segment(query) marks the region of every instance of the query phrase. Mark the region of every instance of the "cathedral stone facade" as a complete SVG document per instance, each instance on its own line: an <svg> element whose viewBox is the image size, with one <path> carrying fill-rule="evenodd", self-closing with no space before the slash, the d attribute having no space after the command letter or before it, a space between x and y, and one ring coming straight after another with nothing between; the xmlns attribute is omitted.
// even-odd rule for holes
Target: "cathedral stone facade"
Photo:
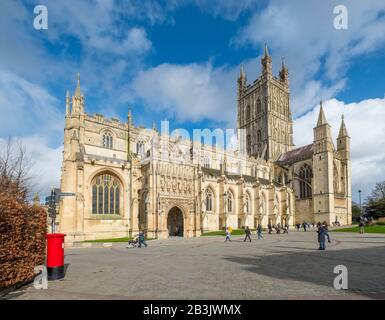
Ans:
<svg viewBox="0 0 385 320"><path fill-rule="evenodd" d="M278 78L272 75L272 59L265 47L261 76L251 84L247 84L246 76L242 68L238 81L238 148L232 149L220 145L203 143L197 140L183 138L177 133L159 132L155 127L148 129L134 126L130 112L125 123L115 119L107 119L101 114L90 115L85 112L85 100L80 88L80 76L72 99L67 92L61 184L61 192L67 194L60 199L59 230L67 235L67 241L75 241L133 236L141 230L145 231L148 237L163 238L176 235L187 237L200 236L203 232L219 230L231 225L232 229L248 226L254 229L259 223L265 228L268 223L292 226L296 223L326 221L330 224L337 220L342 224L351 224L350 140L343 119L337 140L337 149L333 142L330 127L326 120L321 104L318 120L314 129L314 143L296 149L293 144L293 133L289 91L288 71L283 62Z"/></svg>

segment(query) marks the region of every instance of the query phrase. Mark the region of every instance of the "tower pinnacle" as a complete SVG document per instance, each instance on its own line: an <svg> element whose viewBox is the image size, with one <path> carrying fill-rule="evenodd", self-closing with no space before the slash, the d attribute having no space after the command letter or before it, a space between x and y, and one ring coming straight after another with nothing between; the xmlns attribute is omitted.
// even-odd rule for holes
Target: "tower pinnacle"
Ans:
<svg viewBox="0 0 385 320"><path fill-rule="evenodd" d="M78 71L77 76L77 86L75 92L75 96L80 97L81 95L80 80L80 74Z"/></svg>
<svg viewBox="0 0 385 320"><path fill-rule="evenodd" d="M339 132L338 138L347 137L348 137L348 134L344 120L344 115L342 115L341 118L341 124Z"/></svg>
<svg viewBox="0 0 385 320"><path fill-rule="evenodd" d="M323 108L322 101L321 99L320 104L320 109L317 123L317 127L327 123Z"/></svg>
<svg viewBox="0 0 385 320"><path fill-rule="evenodd" d="M269 53L267 44L265 43L264 51L264 55L265 57L270 56Z"/></svg>

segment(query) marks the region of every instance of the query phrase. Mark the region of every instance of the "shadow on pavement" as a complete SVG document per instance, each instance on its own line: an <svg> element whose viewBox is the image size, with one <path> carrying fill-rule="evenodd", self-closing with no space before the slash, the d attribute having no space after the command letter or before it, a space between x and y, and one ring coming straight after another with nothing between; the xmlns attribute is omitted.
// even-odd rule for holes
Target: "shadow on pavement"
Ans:
<svg viewBox="0 0 385 320"><path fill-rule="evenodd" d="M224 257L225 260L243 265L243 269L252 272L277 279L286 279L312 283L333 288L333 283L335 278L338 274L333 274L334 268L338 265L343 265L347 267L348 271L348 292L354 293L373 298L373 294L380 294L383 300L385 296L385 247L378 246L359 249L352 249L327 251L321 251L302 248L303 249L294 252L270 251L269 254L262 257L257 255L248 257L232 255ZM276 286L279 287L278 281Z"/></svg>

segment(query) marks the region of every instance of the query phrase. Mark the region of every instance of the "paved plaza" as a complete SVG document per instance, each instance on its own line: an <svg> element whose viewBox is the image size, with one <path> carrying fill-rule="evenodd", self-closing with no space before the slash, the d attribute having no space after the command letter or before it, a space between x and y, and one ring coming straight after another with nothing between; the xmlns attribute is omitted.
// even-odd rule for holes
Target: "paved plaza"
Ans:
<svg viewBox="0 0 385 320"><path fill-rule="evenodd" d="M288 234L272 235L265 234L263 240L257 240L254 234L252 243L244 242L242 237L234 237L232 242L223 243L224 237L204 237L189 239L150 240L147 248L125 248L121 243L108 248L76 248L66 249L65 261L67 268L65 280L50 281L48 290L37 290L31 285L21 288L5 297L7 299L385 299L385 235L375 234L331 233L332 241L326 251L317 251L316 232L312 230L307 232L292 231ZM333 281L336 276L333 272L335 265L345 265L348 269L348 290L334 290Z"/></svg>

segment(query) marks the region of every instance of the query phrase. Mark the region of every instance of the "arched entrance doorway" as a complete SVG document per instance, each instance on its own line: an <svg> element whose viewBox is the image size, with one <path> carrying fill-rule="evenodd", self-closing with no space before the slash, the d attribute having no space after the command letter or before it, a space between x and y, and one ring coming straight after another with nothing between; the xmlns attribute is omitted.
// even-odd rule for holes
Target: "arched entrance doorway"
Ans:
<svg viewBox="0 0 385 320"><path fill-rule="evenodd" d="M167 221L168 235L171 236L176 236L183 237L184 235L184 223L183 214L181 210L177 207L174 207L169 211Z"/></svg>

